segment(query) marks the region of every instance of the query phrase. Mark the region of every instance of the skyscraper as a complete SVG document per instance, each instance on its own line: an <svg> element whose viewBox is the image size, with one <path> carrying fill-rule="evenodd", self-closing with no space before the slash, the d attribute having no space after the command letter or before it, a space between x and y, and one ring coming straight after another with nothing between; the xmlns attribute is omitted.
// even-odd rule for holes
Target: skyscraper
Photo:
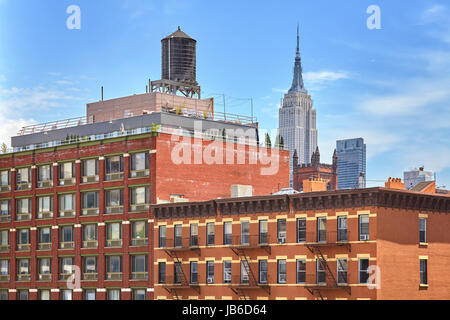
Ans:
<svg viewBox="0 0 450 320"><path fill-rule="evenodd" d="M407 190L412 188L416 185L421 182L429 181L433 181L434 179L434 173L431 171L425 171L423 166L418 169L416 168L412 170L404 172L404 178L405 186Z"/></svg>
<svg viewBox="0 0 450 320"><path fill-rule="evenodd" d="M336 144L338 163L338 189L344 189L365 188L366 180L366 146L363 138L354 138L356 139L338 140Z"/></svg>
<svg viewBox="0 0 450 320"><path fill-rule="evenodd" d="M294 75L292 85L288 92L284 97L281 109L279 111L279 134L283 137L285 147L290 150L291 158L290 164L291 168L291 183L292 181L293 156L295 149L297 152L299 165L304 164L310 164L313 152L317 149L318 132L316 126L316 112L313 108L313 101L304 86L302 75L302 69L300 52L299 47L299 28L297 28L297 46L294 70Z"/></svg>

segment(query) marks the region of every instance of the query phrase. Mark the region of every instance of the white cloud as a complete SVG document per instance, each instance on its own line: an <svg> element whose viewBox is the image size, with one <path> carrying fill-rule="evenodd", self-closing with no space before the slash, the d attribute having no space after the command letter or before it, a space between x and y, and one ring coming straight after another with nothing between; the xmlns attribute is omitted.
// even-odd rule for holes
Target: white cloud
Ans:
<svg viewBox="0 0 450 320"><path fill-rule="evenodd" d="M348 73L346 72L321 71L320 71L318 72L308 72L304 74L304 80L308 82L314 84L319 84L330 81L335 81L343 79L348 79Z"/></svg>
<svg viewBox="0 0 450 320"><path fill-rule="evenodd" d="M447 8L445 6L436 4L426 9L422 14L420 21L421 24L426 24L440 22L445 18L448 12Z"/></svg>

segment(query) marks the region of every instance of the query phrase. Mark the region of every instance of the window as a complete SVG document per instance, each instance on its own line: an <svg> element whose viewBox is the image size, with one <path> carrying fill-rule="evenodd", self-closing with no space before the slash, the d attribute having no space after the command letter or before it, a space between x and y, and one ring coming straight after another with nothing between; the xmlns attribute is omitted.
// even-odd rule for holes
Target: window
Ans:
<svg viewBox="0 0 450 320"><path fill-rule="evenodd" d="M249 245L250 243L250 225L249 221L242 221L241 224L241 244L244 245Z"/></svg>
<svg viewBox="0 0 450 320"><path fill-rule="evenodd" d="M53 186L52 179L52 165L44 165L38 167L38 188L45 187L49 187Z"/></svg>
<svg viewBox="0 0 450 320"><path fill-rule="evenodd" d="M207 237L207 245L209 246L213 246L215 243L215 224L213 223L207 223L206 227Z"/></svg>
<svg viewBox="0 0 450 320"><path fill-rule="evenodd" d="M347 217L341 216L339 216L337 222L338 226L338 235L337 240L340 241L347 241Z"/></svg>
<svg viewBox="0 0 450 320"><path fill-rule="evenodd" d="M182 225L180 224L176 224L178 225L174 225L174 247L181 247L182 245Z"/></svg>
<svg viewBox="0 0 450 320"><path fill-rule="evenodd" d="M248 261L242 260L241 260L241 275L240 282L243 283L249 283L249 268Z"/></svg>
<svg viewBox="0 0 450 320"><path fill-rule="evenodd" d="M277 233L278 243L286 243L286 219L278 219L277 222Z"/></svg>
<svg viewBox="0 0 450 320"><path fill-rule="evenodd" d="M70 217L75 216L75 194L65 194L63 195L59 195L59 216L62 217Z"/></svg>
<svg viewBox="0 0 450 320"><path fill-rule="evenodd" d="M107 241L106 246L109 247L118 247L122 246L122 227L121 223L107 223L106 226L106 237Z"/></svg>
<svg viewBox="0 0 450 320"><path fill-rule="evenodd" d="M37 198L38 214L38 219L49 218L53 217L52 211L53 213L53 197L47 196L43 197L39 197Z"/></svg>
<svg viewBox="0 0 450 320"><path fill-rule="evenodd" d="M81 162L82 174L82 181L83 183L90 182L95 182L99 181L98 174L98 159L90 159L88 160L84 160Z"/></svg>
<svg viewBox="0 0 450 320"><path fill-rule="evenodd" d="M194 261L193 260L190 264L190 281L193 285L194 284L198 283L198 262Z"/></svg>
<svg viewBox="0 0 450 320"><path fill-rule="evenodd" d="M326 217L320 217L318 218L317 219L317 242L326 242Z"/></svg>
<svg viewBox="0 0 450 320"><path fill-rule="evenodd" d="M259 244L268 244L268 221L266 220L260 220L259 223Z"/></svg>
<svg viewBox="0 0 450 320"><path fill-rule="evenodd" d="M17 269L18 281L25 280L29 280L30 270L30 260L28 259L17 259Z"/></svg>
<svg viewBox="0 0 450 320"><path fill-rule="evenodd" d="M419 237L420 243L425 243L427 242L426 237L426 219L424 218L420 218L419 221L420 226L419 227L420 231L419 232Z"/></svg>
<svg viewBox="0 0 450 320"><path fill-rule="evenodd" d="M63 257L61 258L59 258L59 264L60 280L64 280L68 278L69 276L73 274L74 257Z"/></svg>
<svg viewBox="0 0 450 320"><path fill-rule="evenodd" d="M306 282L306 260L301 259L296 261L297 279L297 283L301 284Z"/></svg>
<svg viewBox="0 0 450 320"><path fill-rule="evenodd" d="M118 189L116 190L109 190L105 191L106 205L106 213L109 214L113 214L122 213L123 211L123 191L122 189Z"/></svg>
<svg viewBox="0 0 450 320"><path fill-rule="evenodd" d="M64 289L62 290L61 291L61 300L72 300L72 290Z"/></svg>
<svg viewBox="0 0 450 320"><path fill-rule="evenodd" d="M107 289L107 300L120 300L121 298L121 290L119 289Z"/></svg>
<svg viewBox="0 0 450 320"><path fill-rule="evenodd" d="M52 243L51 236L51 228L49 227L41 227L43 228L38 228L38 249L41 250L49 250L51 247L51 241Z"/></svg>
<svg viewBox="0 0 450 320"><path fill-rule="evenodd" d="M59 180L60 178L59 184L62 186L75 184L75 163L73 162L67 162L65 163L61 163L59 166Z"/></svg>
<svg viewBox="0 0 450 320"><path fill-rule="evenodd" d="M6 289L0 289L0 301L4 301L8 300L9 296L8 298L8 290Z"/></svg>
<svg viewBox="0 0 450 320"><path fill-rule="evenodd" d="M198 224L191 224L190 227L190 246L198 246Z"/></svg>
<svg viewBox="0 0 450 320"><path fill-rule="evenodd" d="M10 185L10 171L8 170L3 170L5 171L0 171L0 186L3 187L9 187ZM3 188L0 190L5 191L9 191L10 189L11 188L7 188L3 189Z"/></svg>
<svg viewBox="0 0 450 320"><path fill-rule="evenodd" d="M9 230L1 230L0 233L0 252L3 251L5 251L9 249Z"/></svg>
<svg viewBox="0 0 450 320"><path fill-rule="evenodd" d="M148 270L147 255L132 255L131 258L131 268L132 274L131 278L134 279L139 279L144 280L142 279L147 279L148 275Z"/></svg>
<svg viewBox="0 0 450 320"><path fill-rule="evenodd" d="M337 280L338 284L343 284L347 283L347 259L339 258L337 260L337 276L338 274Z"/></svg>
<svg viewBox="0 0 450 320"><path fill-rule="evenodd" d="M223 226L224 230L224 245L231 245L232 243L232 222L224 222Z"/></svg>
<svg viewBox="0 0 450 320"><path fill-rule="evenodd" d="M38 290L38 299L41 300L51 300L51 297L50 290L46 289L42 289Z"/></svg>
<svg viewBox="0 0 450 320"><path fill-rule="evenodd" d="M83 299L86 300L96 300L96 289L84 289L83 294Z"/></svg>
<svg viewBox="0 0 450 320"><path fill-rule="evenodd" d="M122 278L122 256L107 256L106 259L106 264L107 280L121 280Z"/></svg>
<svg viewBox="0 0 450 320"><path fill-rule="evenodd" d="M298 219L297 220L297 243L306 242L306 218L300 218Z"/></svg>
<svg viewBox="0 0 450 320"><path fill-rule="evenodd" d="M60 234L60 248L63 249L72 249L74 246L74 227L72 226L64 226L60 228L61 233Z"/></svg>
<svg viewBox="0 0 450 320"><path fill-rule="evenodd" d="M135 187L130 189L130 205L131 203L130 211L134 212L139 211L143 211L148 210L149 206L148 206L150 201L149 198L149 187Z"/></svg>
<svg viewBox="0 0 450 320"><path fill-rule="evenodd" d="M318 284L322 284L326 283L325 262L326 264L326 262L320 259L317 259L316 262L316 283Z"/></svg>
<svg viewBox="0 0 450 320"><path fill-rule="evenodd" d="M123 179L123 157L121 156L114 156L110 157L105 158L105 167L106 171L105 180L109 181L110 180L116 180Z"/></svg>
<svg viewBox="0 0 450 320"><path fill-rule="evenodd" d="M10 213L10 200L3 200L1 201L0 202L0 222L8 222L11 220Z"/></svg>
<svg viewBox="0 0 450 320"><path fill-rule="evenodd" d="M359 240L361 241L365 241L369 240L369 215L360 215L359 218Z"/></svg>
<svg viewBox="0 0 450 320"><path fill-rule="evenodd" d="M136 222L132 222L131 227L132 235L131 233L132 238L131 243L132 246L140 246L147 245L148 243L148 226L147 221L134 221Z"/></svg>
<svg viewBox="0 0 450 320"><path fill-rule="evenodd" d="M132 299L135 300L146 300L146 289L133 289L132 294Z"/></svg>
<svg viewBox="0 0 450 320"><path fill-rule="evenodd" d="M258 264L259 270L259 283L260 283L264 284L268 282L268 264L267 260L259 260Z"/></svg>
<svg viewBox="0 0 450 320"><path fill-rule="evenodd" d="M38 260L38 270L39 280L49 280L51 279L45 276L51 275L51 258L41 258L39 259Z"/></svg>
<svg viewBox="0 0 450 320"><path fill-rule="evenodd" d="M223 276L224 276L223 280L225 284L230 283L231 283L232 270L232 266L231 261L223 261Z"/></svg>
<svg viewBox="0 0 450 320"><path fill-rule="evenodd" d="M17 299L20 300L29 300L29 294L28 290L17 290Z"/></svg>
<svg viewBox="0 0 450 320"><path fill-rule="evenodd" d="M365 284L368 282L369 272L368 274L369 263L369 259L359 259L358 263L359 271L359 283L361 284Z"/></svg>
<svg viewBox="0 0 450 320"><path fill-rule="evenodd" d="M159 247L161 248L165 248L166 246L166 226L159 226Z"/></svg>
<svg viewBox="0 0 450 320"><path fill-rule="evenodd" d="M206 264L206 272L207 284L213 284L214 282L214 261L207 261Z"/></svg>
<svg viewBox="0 0 450 320"><path fill-rule="evenodd" d="M91 192L86 192L82 193L82 214L85 215L97 215L99 212L99 192L97 191L93 191Z"/></svg>
<svg viewBox="0 0 450 320"><path fill-rule="evenodd" d="M98 244L98 229L97 224L85 224L82 229L83 235L83 248L97 248Z"/></svg>
<svg viewBox="0 0 450 320"><path fill-rule="evenodd" d="M175 262L174 265L174 282L175 284L179 284L181 283L182 267L181 262Z"/></svg>
<svg viewBox="0 0 450 320"><path fill-rule="evenodd" d="M0 260L0 279L4 280L6 279L2 279L6 276L7 281L8 279L9 281L9 260L3 259L4 260Z"/></svg>
<svg viewBox="0 0 450 320"><path fill-rule="evenodd" d="M166 263L164 262L159 262L158 265L158 283L162 284L166 283Z"/></svg>
<svg viewBox="0 0 450 320"><path fill-rule="evenodd" d="M19 251L30 250L30 229L18 229L17 232L17 250Z"/></svg>
<svg viewBox="0 0 450 320"><path fill-rule="evenodd" d="M277 273L278 283L282 283L280 284L286 283L286 260L277 260Z"/></svg>
<svg viewBox="0 0 450 320"><path fill-rule="evenodd" d="M427 260L425 259L420 259L420 284L422 285L426 285L428 284L427 279Z"/></svg>
<svg viewBox="0 0 450 320"><path fill-rule="evenodd" d="M83 271L82 269L83 275L83 280L97 280L98 269L97 268L97 260L98 260L97 256L84 256L82 257L82 261Z"/></svg>
<svg viewBox="0 0 450 320"><path fill-rule="evenodd" d="M16 174L17 190L22 190L27 189L31 187L29 184L31 183L31 169L29 168L19 168L21 169L17 169Z"/></svg>
<svg viewBox="0 0 450 320"><path fill-rule="evenodd" d="M139 153L131 154L131 178L141 177L148 176L149 174L149 154L150 153L147 152L143 153Z"/></svg>
<svg viewBox="0 0 450 320"><path fill-rule="evenodd" d="M31 220L31 198L26 198L24 199L17 199L16 202L16 211L17 217L16 215L16 220L20 221L23 220Z"/></svg>

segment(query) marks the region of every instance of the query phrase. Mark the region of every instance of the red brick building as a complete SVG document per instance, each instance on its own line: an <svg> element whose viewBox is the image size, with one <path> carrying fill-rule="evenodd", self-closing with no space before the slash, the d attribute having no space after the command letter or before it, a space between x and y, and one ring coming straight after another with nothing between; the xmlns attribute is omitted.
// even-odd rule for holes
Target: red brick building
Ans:
<svg viewBox="0 0 450 320"><path fill-rule="evenodd" d="M153 299L153 240L154 221L150 204L184 201L199 201L220 197L229 197L231 186L237 184L253 186L253 195L265 195L289 185L289 154L285 150L279 153L278 171L272 175L261 175L261 169L265 167L258 159L254 165L248 160L262 150L271 155L270 150L247 144L241 145L234 141L218 142L233 155L234 164L177 164L173 162L172 153L178 139L184 138L194 143L195 139L149 131L128 131L126 119L121 119L122 134L113 133L113 128L121 126L113 122L87 125L107 126L107 134L94 136L91 141L77 138L74 142L68 141L64 144L48 147L48 142L33 145L34 150L22 151L0 155L0 172L1 176L0 197L1 208L0 225L0 299L99 299ZM81 285L73 287L67 284L67 279L78 273L76 266L80 269ZM205 152L217 139L204 139L196 140L201 151ZM44 134L50 139L59 132L55 130ZM237 164L238 155L243 155L245 163ZM80 132L88 132L91 127L82 127ZM32 135L24 137L30 141L36 138Z"/></svg>
<svg viewBox="0 0 450 320"><path fill-rule="evenodd" d="M228 199L218 199L204 202L152 205L155 218L154 232L155 254L154 266L155 299L375 299L450 299L450 278L447 272L450 261L450 235L448 231L450 224L450 196L431 194L384 188L361 189Z"/></svg>
<svg viewBox="0 0 450 320"><path fill-rule="evenodd" d="M294 152L293 161L293 186L295 190L299 191L303 191L303 181L311 179L322 179L326 182L327 190L337 190L337 154L335 149L333 156L332 164L325 164L320 162L320 152L318 146L316 150L312 156L311 163L299 165L297 151Z"/></svg>

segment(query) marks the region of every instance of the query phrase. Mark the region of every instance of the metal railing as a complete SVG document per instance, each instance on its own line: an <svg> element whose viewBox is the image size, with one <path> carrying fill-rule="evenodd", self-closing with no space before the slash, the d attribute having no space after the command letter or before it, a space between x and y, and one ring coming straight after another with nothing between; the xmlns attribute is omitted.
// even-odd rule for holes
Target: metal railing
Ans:
<svg viewBox="0 0 450 320"><path fill-rule="evenodd" d="M86 117L79 117L77 118L73 118L61 120L54 121L41 124L37 124L23 127L17 134L19 136L36 133L41 133L59 129L61 129L78 126L88 124L94 123L94 121L90 120Z"/></svg>
<svg viewBox="0 0 450 320"><path fill-rule="evenodd" d="M306 232L306 243L311 244L311 243L315 244L324 245L333 245L348 244L350 236L350 231L345 231L341 230L337 231L332 231L325 230L318 232Z"/></svg>
<svg viewBox="0 0 450 320"><path fill-rule="evenodd" d="M235 235L231 236L231 244L229 245L236 247L249 248L253 248L266 247L270 245L270 240L271 238L268 233L260 233L262 234L251 235L247 234Z"/></svg>
<svg viewBox="0 0 450 320"><path fill-rule="evenodd" d="M199 275L193 277L196 279L191 279L191 277L188 273L186 280L183 280L184 277L182 275L176 276L167 276L166 274L166 278L164 282L159 284L168 287L172 287L181 288L179 289L185 288L198 287L199 285L204 283L202 277Z"/></svg>

